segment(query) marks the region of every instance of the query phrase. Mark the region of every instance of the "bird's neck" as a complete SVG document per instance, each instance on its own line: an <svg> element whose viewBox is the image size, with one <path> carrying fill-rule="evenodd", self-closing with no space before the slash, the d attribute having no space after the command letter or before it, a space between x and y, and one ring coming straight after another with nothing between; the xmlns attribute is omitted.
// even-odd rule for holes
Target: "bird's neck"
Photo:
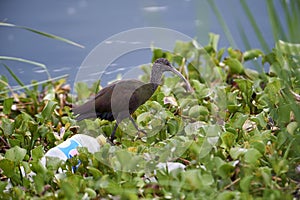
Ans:
<svg viewBox="0 0 300 200"><path fill-rule="evenodd" d="M158 68L153 68L151 74L150 79L150 83L153 83L154 86L153 90L155 91L157 89L158 85L162 84L161 83L162 75L163 72Z"/></svg>

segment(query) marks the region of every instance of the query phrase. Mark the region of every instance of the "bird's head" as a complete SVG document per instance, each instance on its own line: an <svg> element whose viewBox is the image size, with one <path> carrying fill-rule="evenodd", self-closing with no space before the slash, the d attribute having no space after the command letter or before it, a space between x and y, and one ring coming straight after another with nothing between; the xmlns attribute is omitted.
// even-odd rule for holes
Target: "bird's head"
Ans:
<svg viewBox="0 0 300 200"><path fill-rule="evenodd" d="M163 72L168 71L170 71L174 73L180 77L186 84L187 90L188 92L192 92L193 90L189 83L186 79L179 71L175 69L167 59L163 58L160 58L154 61L152 68L152 77L158 77L155 75L161 76Z"/></svg>

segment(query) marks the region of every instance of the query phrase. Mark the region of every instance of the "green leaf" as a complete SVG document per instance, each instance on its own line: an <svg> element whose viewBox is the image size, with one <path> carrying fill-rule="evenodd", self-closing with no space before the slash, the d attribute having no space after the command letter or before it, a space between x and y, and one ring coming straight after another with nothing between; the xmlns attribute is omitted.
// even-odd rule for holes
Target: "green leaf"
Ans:
<svg viewBox="0 0 300 200"><path fill-rule="evenodd" d="M297 122L291 122L287 125L287 129L288 133L291 133L289 134L294 135L297 129L298 127L299 129L299 126Z"/></svg>
<svg viewBox="0 0 300 200"><path fill-rule="evenodd" d="M11 108L13 104L13 100L15 99L12 98L8 98L4 100L3 105L3 113L6 114L6 115L11 113Z"/></svg>
<svg viewBox="0 0 300 200"><path fill-rule="evenodd" d="M3 159L1 160L0 161L0 167L3 171L3 174L10 178L14 176L15 174L15 170L14 168L15 164L12 160L8 159Z"/></svg>
<svg viewBox="0 0 300 200"><path fill-rule="evenodd" d="M97 180L97 179L102 177L103 175L103 174L99 169L89 166L87 168L88 170L92 175L95 180Z"/></svg>
<svg viewBox="0 0 300 200"><path fill-rule="evenodd" d="M75 88L77 95L78 100L84 100L88 98L90 96L91 92L90 92L87 84L83 82L78 82L77 84L76 82Z"/></svg>
<svg viewBox="0 0 300 200"><path fill-rule="evenodd" d="M25 89L26 90L31 87L35 87L39 85L51 83L56 80L63 79L69 76L68 74L64 74L64 75L53 78L49 78L46 80L41 81L37 82L33 82L32 84L24 85L25 86L16 87L12 88L9 90L0 91L0 95L5 94L11 91L17 91ZM1 81L0 83L1 85Z"/></svg>
<svg viewBox="0 0 300 200"><path fill-rule="evenodd" d="M217 174L223 178L224 179L229 178L233 175L235 167L228 163L226 163L222 165L217 168Z"/></svg>
<svg viewBox="0 0 300 200"><path fill-rule="evenodd" d="M265 55L264 54L260 49L253 49L246 51L243 53L244 61L246 61L256 59L261 56Z"/></svg>
<svg viewBox="0 0 300 200"><path fill-rule="evenodd" d="M31 155L32 155L32 159L36 161L41 159L44 155L44 152L43 147L44 146L40 145L36 147L32 150Z"/></svg>
<svg viewBox="0 0 300 200"><path fill-rule="evenodd" d="M255 141L251 143L251 147L255 148L257 150L262 154L266 153L265 152L266 146L263 142L257 141Z"/></svg>
<svg viewBox="0 0 300 200"><path fill-rule="evenodd" d="M233 159L237 159L243 155L247 152L247 149L238 147L233 147L235 148L231 148L230 151L230 155Z"/></svg>
<svg viewBox="0 0 300 200"><path fill-rule="evenodd" d="M224 62L229 68L231 73L234 74L243 74L244 72L244 68L242 64L238 59L232 58L226 58L224 61Z"/></svg>
<svg viewBox="0 0 300 200"><path fill-rule="evenodd" d="M230 132L224 132L221 136L222 141L226 148L227 147L229 150L235 143L235 139L236 141L237 136Z"/></svg>
<svg viewBox="0 0 300 200"><path fill-rule="evenodd" d="M230 122L232 123L232 127L235 128L242 129L242 127L247 119L248 119L248 115L238 112L231 118Z"/></svg>
<svg viewBox="0 0 300 200"><path fill-rule="evenodd" d="M41 63L25 59L21 58L14 57L4 56L0 56L0 60L8 60L21 62L37 66L42 68L47 74L49 79L51 78L50 74L47 69L46 65ZM1 26L1 21L0 24Z"/></svg>
<svg viewBox="0 0 300 200"><path fill-rule="evenodd" d="M295 44L287 42L285 42L281 40L279 40L276 44L276 49L278 49L283 53L294 56L299 56L300 50L300 44Z"/></svg>
<svg viewBox="0 0 300 200"><path fill-rule="evenodd" d="M209 33L209 44L212 48L213 46L213 48L216 52L218 48L218 46L220 35L215 34L213 33Z"/></svg>
<svg viewBox="0 0 300 200"><path fill-rule="evenodd" d="M262 154L257 150L253 148L249 148L251 149L248 149L244 156L245 160L245 162L249 163L250 164L256 165L259 164L259 160L262 156Z"/></svg>
<svg viewBox="0 0 300 200"><path fill-rule="evenodd" d="M240 192L238 191L225 191L220 193L219 193L216 200L226 200L241 199L239 198L240 196Z"/></svg>
<svg viewBox="0 0 300 200"><path fill-rule="evenodd" d="M236 59L240 61L242 61L243 54L242 53L240 50L234 49L230 47L229 46L228 51L230 58Z"/></svg>
<svg viewBox="0 0 300 200"><path fill-rule="evenodd" d="M42 116L44 120L50 119L55 108L57 104L57 102L53 101L48 101L46 105L43 110L42 109L41 116Z"/></svg>
<svg viewBox="0 0 300 200"><path fill-rule="evenodd" d="M10 23L0 22L0 26L14 27L24 29L40 35L53 39L61 41L72 45L75 46L82 48L83 48L85 47L81 45L72 41L55 35L40 31L30 28L23 26L18 26Z"/></svg>
<svg viewBox="0 0 300 200"><path fill-rule="evenodd" d="M182 176L185 183L185 187L187 187L191 190L196 189L202 186L202 182L201 177L200 170L194 169L190 170L189 170L182 173Z"/></svg>
<svg viewBox="0 0 300 200"><path fill-rule="evenodd" d="M193 106L192 108L190 108L189 112L189 116L193 118L197 118L201 116L207 116L209 113L208 109L206 107L198 105Z"/></svg>
<svg viewBox="0 0 300 200"><path fill-rule="evenodd" d="M1 130L2 130L4 135L12 135L14 133L15 123L11 121L12 120L5 118L0 119L2 120L2 124L0 124Z"/></svg>
<svg viewBox="0 0 300 200"><path fill-rule="evenodd" d="M245 70L245 74L249 79L253 81L253 80L257 80L259 78L260 74L257 70L254 70L246 68Z"/></svg>
<svg viewBox="0 0 300 200"><path fill-rule="evenodd" d="M35 189L36 189L38 193L42 193L44 189L44 175L42 174L38 174L33 177Z"/></svg>
<svg viewBox="0 0 300 200"><path fill-rule="evenodd" d="M242 178L240 182L240 186L242 191L245 192L247 192L248 194L251 184L251 182L253 178L253 176L246 176Z"/></svg>
<svg viewBox="0 0 300 200"><path fill-rule="evenodd" d="M18 146L14 146L14 147L6 151L5 155L5 159L6 158L16 163L17 163L21 162L24 158L27 152L26 149L21 148Z"/></svg>

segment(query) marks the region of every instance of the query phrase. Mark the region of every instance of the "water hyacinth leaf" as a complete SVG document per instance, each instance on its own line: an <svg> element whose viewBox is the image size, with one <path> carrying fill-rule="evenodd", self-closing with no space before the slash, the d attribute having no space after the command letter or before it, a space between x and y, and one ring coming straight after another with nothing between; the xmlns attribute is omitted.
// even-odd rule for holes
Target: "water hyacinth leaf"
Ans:
<svg viewBox="0 0 300 200"><path fill-rule="evenodd" d="M26 149L24 149L18 146L15 146L6 151L5 156L5 158L10 160L16 163L17 163L21 162L24 158L27 152Z"/></svg>
<svg viewBox="0 0 300 200"><path fill-rule="evenodd" d="M204 158L211 150L217 143L219 140L221 131L219 126L217 125L207 125L209 126L204 126L201 128L204 133L205 137L205 138L199 149L199 158Z"/></svg>
<svg viewBox="0 0 300 200"><path fill-rule="evenodd" d="M152 116L150 112L143 112L145 113L141 113L141 114L137 116L137 123L140 124L147 125L147 121L148 122L150 121Z"/></svg>
<svg viewBox="0 0 300 200"><path fill-rule="evenodd" d="M180 125L179 124L175 119L170 119L169 121L168 119L167 125L168 129L167 129L169 134L173 135L177 133Z"/></svg>
<svg viewBox="0 0 300 200"><path fill-rule="evenodd" d="M228 53L230 57L231 58L239 60L241 63L243 56L243 55L241 51L237 49L234 49L230 47L230 48L227 49Z"/></svg>
<svg viewBox="0 0 300 200"><path fill-rule="evenodd" d="M233 127L235 128L242 129L243 126L248 117L248 115L238 112L232 117L232 118L230 122L231 122L232 126Z"/></svg>
<svg viewBox="0 0 300 200"><path fill-rule="evenodd" d="M174 49L174 53L177 54L181 55L182 57L189 58L193 56L194 52L191 50L195 49L192 41L190 42L177 41ZM155 57L158 58L160 57Z"/></svg>
<svg viewBox="0 0 300 200"><path fill-rule="evenodd" d="M186 187L188 187L192 190L200 187L203 185L202 182L201 177L200 170L192 169L194 170L190 170L182 172L182 176L185 183Z"/></svg>
<svg viewBox="0 0 300 200"><path fill-rule="evenodd" d="M277 146L279 149L283 146L281 145L284 145L288 138L288 135L284 132L279 132L277 137L276 144L277 142Z"/></svg>
<svg viewBox="0 0 300 200"><path fill-rule="evenodd" d="M155 111L161 111L163 108L161 104L159 102L155 101L150 101L152 102L147 103L147 106L149 106L149 108L153 109Z"/></svg>
<svg viewBox="0 0 300 200"><path fill-rule="evenodd" d="M252 176L246 176L241 179L240 184L239 184L243 192L249 192L249 191L251 184L250 184L254 176L250 175Z"/></svg>
<svg viewBox="0 0 300 200"><path fill-rule="evenodd" d="M242 74L244 72L244 68L242 64L238 59L232 58L226 58L224 61L224 62L229 68L231 73L234 74Z"/></svg>
<svg viewBox="0 0 300 200"><path fill-rule="evenodd" d="M203 174L201 177L202 183L204 186L208 186L212 185L215 181L213 176L211 174L207 173L208 174Z"/></svg>
<svg viewBox="0 0 300 200"><path fill-rule="evenodd" d="M265 118L265 114L266 113L262 112L257 115L253 117L251 117L251 121L254 121L255 123L263 128L265 128L267 125L266 116Z"/></svg>
<svg viewBox="0 0 300 200"><path fill-rule="evenodd" d="M259 78L260 74L258 71L246 68L245 71L245 75L251 80L257 80Z"/></svg>
<svg viewBox="0 0 300 200"><path fill-rule="evenodd" d="M217 168L217 174L223 178L223 179L230 178L233 174L235 167L228 163L226 163L222 165Z"/></svg>
<svg viewBox="0 0 300 200"><path fill-rule="evenodd" d="M204 124L199 121L193 123L189 123L187 126L186 125L184 129L186 134L189 135L194 135L198 134L200 127L204 126Z"/></svg>
<svg viewBox="0 0 300 200"><path fill-rule="evenodd" d="M39 193L43 192L44 188L44 175L39 173L33 177L35 189L36 189L38 193Z"/></svg>
<svg viewBox="0 0 300 200"><path fill-rule="evenodd" d="M96 191L91 188L85 188L84 190L87 195L88 193L88 197L93 199L97 197L97 195Z"/></svg>
<svg viewBox="0 0 300 200"><path fill-rule="evenodd" d="M36 147L31 151L31 153L32 158L35 162L36 161L40 159L44 156L44 151L42 146L41 145Z"/></svg>
<svg viewBox="0 0 300 200"><path fill-rule="evenodd" d="M241 195L239 191L223 191L225 192L221 192L220 195L219 193L216 199L217 200L227 200L240 199L240 197Z"/></svg>
<svg viewBox="0 0 300 200"><path fill-rule="evenodd" d="M242 93L246 94L246 98L247 96L248 98L252 95L253 91L252 87L253 85L254 84L250 81L245 79L235 79L235 82L238 84L239 88L240 89Z"/></svg>
<svg viewBox="0 0 300 200"><path fill-rule="evenodd" d="M52 171L58 170L58 169L63 161L60 158L56 157L46 157L46 168L50 170L54 170ZM44 170L41 165L40 162L37 162L36 165L37 172L43 172Z"/></svg>
<svg viewBox="0 0 300 200"><path fill-rule="evenodd" d="M97 180L97 179L102 177L103 175L103 174L99 169L89 166L87 166L87 168L90 174L91 173L93 177L93 178Z"/></svg>
<svg viewBox="0 0 300 200"><path fill-rule="evenodd" d="M218 43L219 43L220 35L212 33L209 33L209 44L217 53Z"/></svg>
<svg viewBox="0 0 300 200"><path fill-rule="evenodd" d="M9 177L9 178L14 176L15 175L15 171L14 168L15 164L14 161L13 161L9 159L1 159L0 162L0 167L2 171L3 169L3 174L8 177Z"/></svg>
<svg viewBox="0 0 300 200"><path fill-rule="evenodd" d="M274 172L278 175L280 175L286 173L289 169L289 164L288 160L284 159L278 159L280 160L274 160L272 163L271 161L272 165L272 166L274 170Z"/></svg>
<svg viewBox="0 0 300 200"><path fill-rule="evenodd" d="M296 44L287 42L280 40L276 43L276 49L280 50L283 53L294 56L299 56L300 50L300 44Z"/></svg>
<svg viewBox="0 0 300 200"><path fill-rule="evenodd" d="M118 150L120 151L116 151L116 156L119 162L119 165L120 169L124 169L123 170L128 168L128 164L130 164L129 162L132 160L133 154L130 153L130 152L123 150Z"/></svg>
<svg viewBox="0 0 300 200"><path fill-rule="evenodd" d="M237 136L230 132L226 132L222 134L221 137L222 141L226 148L230 149L234 144Z"/></svg>
<svg viewBox="0 0 300 200"><path fill-rule="evenodd" d="M203 106L197 105L193 106L192 108L190 108L189 112L189 116L193 118L197 118L201 116L205 116L209 114L209 112L207 108Z"/></svg>
<svg viewBox="0 0 300 200"><path fill-rule="evenodd" d="M78 82L77 84L76 82L75 88L77 95L78 100L84 100L88 98L90 96L91 92L90 92L87 84L83 82Z"/></svg>
<svg viewBox="0 0 300 200"><path fill-rule="evenodd" d="M0 194L4 194L5 188L7 187L8 184L8 182L0 181ZM2 168L0 167L0 168ZM0 162L1 163L1 162ZM1 165L1 164L0 165Z"/></svg>
<svg viewBox="0 0 300 200"><path fill-rule="evenodd" d="M264 55L264 53L259 49L250 49L252 50L245 51L243 54L244 61L246 61L256 59L259 57Z"/></svg>
<svg viewBox="0 0 300 200"><path fill-rule="evenodd" d="M211 93L210 89L206 87L207 86L201 83L197 80L191 80L191 83L196 92L198 96L198 98L204 98L208 97Z"/></svg>
<svg viewBox="0 0 300 200"><path fill-rule="evenodd" d="M281 88L281 84L279 79L272 78L268 84L266 86L264 90L265 94L267 95L267 99L269 103L276 105L274 104L278 104L280 99L279 96L279 92ZM266 96L263 96L260 98L264 98Z"/></svg>
<svg viewBox="0 0 300 200"><path fill-rule="evenodd" d="M251 147L255 148L257 150L262 154L264 154L266 149L266 146L263 142L259 141L255 141L251 143Z"/></svg>
<svg viewBox="0 0 300 200"><path fill-rule="evenodd" d="M2 123L0 124L1 130L2 130L4 135L12 135L14 131L15 125L15 123L11 121L12 120L5 118L0 119L2 120Z"/></svg>
<svg viewBox="0 0 300 200"><path fill-rule="evenodd" d="M246 162L250 164L257 165L259 162L259 158L263 157L262 156L262 154L257 150L253 148L249 148L251 149L248 149L244 156Z"/></svg>
<svg viewBox="0 0 300 200"><path fill-rule="evenodd" d="M287 129L288 133L292 134L291 135L295 134L295 132L297 129L298 127L299 129L299 126L297 122L291 122L287 125Z"/></svg>

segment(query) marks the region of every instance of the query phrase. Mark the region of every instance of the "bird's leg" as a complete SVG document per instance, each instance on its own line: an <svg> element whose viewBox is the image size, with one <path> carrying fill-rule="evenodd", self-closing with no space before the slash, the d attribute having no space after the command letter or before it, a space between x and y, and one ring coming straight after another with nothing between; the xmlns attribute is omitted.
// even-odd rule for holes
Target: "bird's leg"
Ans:
<svg viewBox="0 0 300 200"><path fill-rule="evenodd" d="M116 121L116 125L115 125L110 137L110 140L112 143L115 137L115 135L118 125L118 124Z"/></svg>
<svg viewBox="0 0 300 200"><path fill-rule="evenodd" d="M129 117L130 121L131 121L138 132L142 132L145 136L146 135L148 134L143 130L139 129L138 126L134 120L130 115Z"/></svg>

